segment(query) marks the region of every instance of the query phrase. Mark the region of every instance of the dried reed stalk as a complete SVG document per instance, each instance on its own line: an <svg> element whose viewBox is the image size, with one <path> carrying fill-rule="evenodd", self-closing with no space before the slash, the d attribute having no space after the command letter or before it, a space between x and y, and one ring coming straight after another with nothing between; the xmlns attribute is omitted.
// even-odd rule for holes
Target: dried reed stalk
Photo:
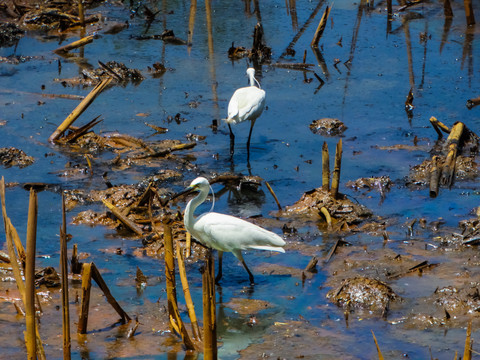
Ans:
<svg viewBox="0 0 480 360"><path fill-rule="evenodd" d="M83 27L85 27L85 13L83 4L83 0L78 0L78 10L80 22L80 25Z"/></svg>
<svg viewBox="0 0 480 360"><path fill-rule="evenodd" d="M186 304L190 320L191 321L192 331L194 339L201 340L201 334L196 315L193 302L189 288L184 260L182 250L178 241L176 241L176 252L179 270L180 277L184 294Z"/></svg>
<svg viewBox="0 0 480 360"><path fill-rule="evenodd" d="M0 193L5 230L7 246L10 258L10 263L12 267L12 271L14 275L16 281L17 287L20 293L24 307L26 304L26 290L25 285L22 278L20 269L15 251L15 248L13 239L15 236L18 237L18 234L7 215L5 201L5 186L4 177L1 178L0 185ZM45 355L42 342L38 331L38 327L35 327L36 346L37 358L40 360L45 360Z"/></svg>
<svg viewBox="0 0 480 360"><path fill-rule="evenodd" d="M480 104L480 96L473 99L468 99L466 103L467 108L470 109L471 109L476 106Z"/></svg>
<svg viewBox="0 0 480 360"><path fill-rule="evenodd" d="M214 263L212 252L210 249L207 253L206 260L202 277L203 307L203 325L204 333L203 337L204 351L204 360L217 360L216 319L215 284Z"/></svg>
<svg viewBox="0 0 480 360"><path fill-rule="evenodd" d="M166 286L168 307L168 311L170 315L174 316L174 304L177 304L176 286L175 279L175 269L173 249L173 240L171 228L170 223L170 219L167 214L162 220L164 229L164 241L165 263L165 268Z"/></svg>
<svg viewBox="0 0 480 360"><path fill-rule="evenodd" d="M470 320L467 327L467 331L466 335L464 352L462 360L471 360L472 356L472 344L471 335L472 321Z"/></svg>
<svg viewBox="0 0 480 360"><path fill-rule="evenodd" d="M324 141L322 148L322 187L324 191L329 191L330 185L330 172L329 155L328 144Z"/></svg>
<svg viewBox="0 0 480 360"><path fill-rule="evenodd" d="M340 139L338 143L337 143L335 156L334 169L332 178L332 182L331 195L335 198L333 199L337 199L338 195L338 191L340 180L341 161L342 157L342 139Z"/></svg>
<svg viewBox="0 0 480 360"><path fill-rule="evenodd" d="M178 308L176 290L174 257L173 250L173 241L172 232L170 224L170 219L168 215L165 215L162 220L164 229L165 264L166 287L167 291L167 306L169 313L171 329L177 332L182 338L182 340L187 350L196 350L196 348L188 333L180 316Z"/></svg>
<svg viewBox="0 0 480 360"><path fill-rule="evenodd" d="M451 131L451 129L447 126L441 122L436 119L436 118L432 116L430 119L430 121L436 132L437 132L438 136L439 139L443 138L443 134L440 132L442 131L449 134Z"/></svg>
<svg viewBox="0 0 480 360"><path fill-rule="evenodd" d="M328 18L331 8L327 6L324 12L317 28L314 35L313 39L311 43L311 47L315 48L318 47L318 43L325 29Z"/></svg>
<svg viewBox="0 0 480 360"><path fill-rule="evenodd" d="M37 224L38 204L37 193L31 188L30 193L26 239L27 247L27 253L25 271L25 299L26 321L26 334L25 334L28 359L36 359L36 332L35 303L35 263L36 241Z"/></svg>
<svg viewBox="0 0 480 360"><path fill-rule="evenodd" d="M273 196L279 210L280 211L282 211L282 208L276 195L269 183L266 180L265 183L269 191L272 195Z"/></svg>
<svg viewBox="0 0 480 360"><path fill-rule="evenodd" d="M59 126L55 131L49 138L49 142L53 142L57 140L69 127L91 104L94 100L105 88L113 79L109 77L99 82L95 87L80 103L68 116Z"/></svg>
<svg viewBox="0 0 480 360"><path fill-rule="evenodd" d="M60 53L58 54L66 53L71 50L75 49L90 43L93 42L94 36L95 35L89 35L71 43L58 48L53 51L56 53Z"/></svg>
<svg viewBox="0 0 480 360"><path fill-rule="evenodd" d="M331 230L332 228L332 220L327 208L323 207L321 207L320 211L324 216L326 220L328 228L328 230Z"/></svg>
<svg viewBox="0 0 480 360"><path fill-rule="evenodd" d="M143 231L132 221L127 217L111 203L105 200L102 200L103 203L125 227L140 236L144 235L143 234Z"/></svg>
<svg viewBox="0 0 480 360"><path fill-rule="evenodd" d="M191 256L191 235L187 230L186 235L186 252L185 257L188 258Z"/></svg>
<svg viewBox="0 0 480 360"><path fill-rule="evenodd" d="M67 360L71 359L71 345L70 322L68 286L68 268L67 251L66 228L66 223L65 200L64 193L62 193L62 225L60 228L60 260L61 278L62 300L62 312L63 346L63 358Z"/></svg>
<svg viewBox="0 0 480 360"><path fill-rule="evenodd" d="M448 152L447 156L443 165L442 172L440 180L441 184L446 185L450 187L452 184L454 175L456 159L461 137L463 133L464 129L464 124L461 122L457 122L453 127L447 140L448 148Z"/></svg>
<svg viewBox="0 0 480 360"><path fill-rule="evenodd" d="M122 323L126 323L132 319L123 309L118 303L111 293L107 285L101 275L98 269L94 263L91 263L91 277L93 278L104 294L107 300L116 312L120 315Z"/></svg>
<svg viewBox="0 0 480 360"><path fill-rule="evenodd" d="M86 334L87 330L88 317L89 307L91 288L91 280L92 276L91 275L92 263L84 263L82 267L82 296L81 309L78 323L77 332L81 334Z"/></svg>

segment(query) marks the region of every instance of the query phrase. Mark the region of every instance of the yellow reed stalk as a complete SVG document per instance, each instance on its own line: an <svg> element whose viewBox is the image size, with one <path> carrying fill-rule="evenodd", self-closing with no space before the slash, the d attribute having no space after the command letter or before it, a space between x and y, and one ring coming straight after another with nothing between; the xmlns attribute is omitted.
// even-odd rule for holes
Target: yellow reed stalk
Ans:
<svg viewBox="0 0 480 360"><path fill-rule="evenodd" d="M202 276L203 307L203 328L204 360L216 360L217 358L216 320L215 285L214 262L211 249L207 254L204 270Z"/></svg>
<svg viewBox="0 0 480 360"><path fill-rule="evenodd" d="M54 50L55 53L59 53L59 54L63 53L67 53L69 51L80 47L90 43L93 42L94 36L95 35L89 35L71 43L58 48Z"/></svg>
<svg viewBox="0 0 480 360"><path fill-rule="evenodd" d="M36 338L35 299L35 263L36 241L38 204L37 195L35 191L31 188L30 194L27 229L27 251L25 271L25 285L26 289L25 298L26 322L26 339L27 355L28 359L36 359Z"/></svg>
<svg viewBox="0 0 480 360"><path fill-rule="evenodd" d="M187 278L186 271L182 250L178 241L176 243L176 251L179 270L180 277L184 294L186 304L191 322L193 337L196 339L201 339L200 331L195 312L193 301L191 295Z"/></svg>
<svg viewBox="0 0 480 360"><path fill-rule="evenodd" d="M112 80L112 78L108 77L96 85L92 90L80 103L68 116L59 126L55 131L49 138L49 142L53 142L57 140L73 123L91 104L94 100L106 87Z"/></svg>
<svg viewBox="0 0 480 360"><path fill-rule="evenodd" d="M332 183L331 194L335 200L338 196L338 190L340 182L341 161L342 157L342 139L340 139L338 143L337 143L335 156L334 169L332 179Z"/></svg>
<svg viewBox="0 0 480 360"><path fill-rule="evenodd" d="M330 187L330 175L329 154L328 145L325 141L322 146L322 187L324 191L329 191Z"/></svg>

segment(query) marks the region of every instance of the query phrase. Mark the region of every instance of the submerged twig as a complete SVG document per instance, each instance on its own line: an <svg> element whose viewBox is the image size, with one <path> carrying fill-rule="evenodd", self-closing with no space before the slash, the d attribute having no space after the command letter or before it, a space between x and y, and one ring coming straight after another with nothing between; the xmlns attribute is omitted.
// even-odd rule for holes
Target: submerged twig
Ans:
<svg viewBox="0 0 480 360"><path fill-rule="evenodd" d="M266 180L265 183L267 187L267 188L274 198L275 201L280 212L281 210L282 212L282 206L281 206L277 197L275 193L270 185Z"/></svg>

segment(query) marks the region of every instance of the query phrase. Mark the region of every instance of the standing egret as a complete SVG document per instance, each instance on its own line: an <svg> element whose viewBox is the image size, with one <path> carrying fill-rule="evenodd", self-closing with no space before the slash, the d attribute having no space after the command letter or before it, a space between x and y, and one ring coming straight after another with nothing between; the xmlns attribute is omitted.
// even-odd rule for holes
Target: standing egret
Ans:
<svg viewBox="0 0 480 360"><path fill-rule="evenodd" d="M230 133L230 155L233 156L234 152L234 141L235 137L232 131L230 124L236 124L247 120L251 121L250 129L247 144L247 162L249 159L249 153L250 141L253 127L257 118L262 114L265 104L265 91L260 88L260 84L255 78L255 72L254 68L248 68L246 72L249 78L250 86L237 89L231 97L228 107L228 115L227 119L224 119L228 125ZM257 84L258 88L254 85Z"/></svg>
<svg viewBox="0 0 480 360"><path fill-rule="evenodd" d="M282 247L286 244L284 240L276 234L244 220L233 216L213 212L209 212L202 214L195 218L194 215L195 209L204 202L211 188L207 179L203 177L199 177L192 181L189 187L183 193L196 191L200 192L196 197L189 201L185 209L184 222L187 231L200 242L207 247L218 250L219 260L218 272L215 280L217 284L222 276L222 260L223 252L232 252L240 261L248 273L251 285L254 285L254 279L253 275L248 268L242 256L242 250L253 249L277 251L284 253L285 251Z"/></svg>

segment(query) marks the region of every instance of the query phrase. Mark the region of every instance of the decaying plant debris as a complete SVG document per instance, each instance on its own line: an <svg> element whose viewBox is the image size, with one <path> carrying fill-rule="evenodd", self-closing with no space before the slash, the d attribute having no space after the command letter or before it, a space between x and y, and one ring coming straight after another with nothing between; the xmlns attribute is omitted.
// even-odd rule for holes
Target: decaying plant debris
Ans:
<svg viewBox="0 0 480 360"><path fill-rule="evenodd" d="M33 164L34 162L34 158L26 154L23 150L11 147L9 148L0 148L0 160L1 164L5 167L17 166L23 168Z"/></svg>
<svg viewBox="0 0 480 360"><path fill-rule="evenodd" d="M344 123L337 119L333 118L324 118L318 119L313 121L309 126L310 130L314 133L326 136L337 136L342 134L347 128Z"/></svg>

